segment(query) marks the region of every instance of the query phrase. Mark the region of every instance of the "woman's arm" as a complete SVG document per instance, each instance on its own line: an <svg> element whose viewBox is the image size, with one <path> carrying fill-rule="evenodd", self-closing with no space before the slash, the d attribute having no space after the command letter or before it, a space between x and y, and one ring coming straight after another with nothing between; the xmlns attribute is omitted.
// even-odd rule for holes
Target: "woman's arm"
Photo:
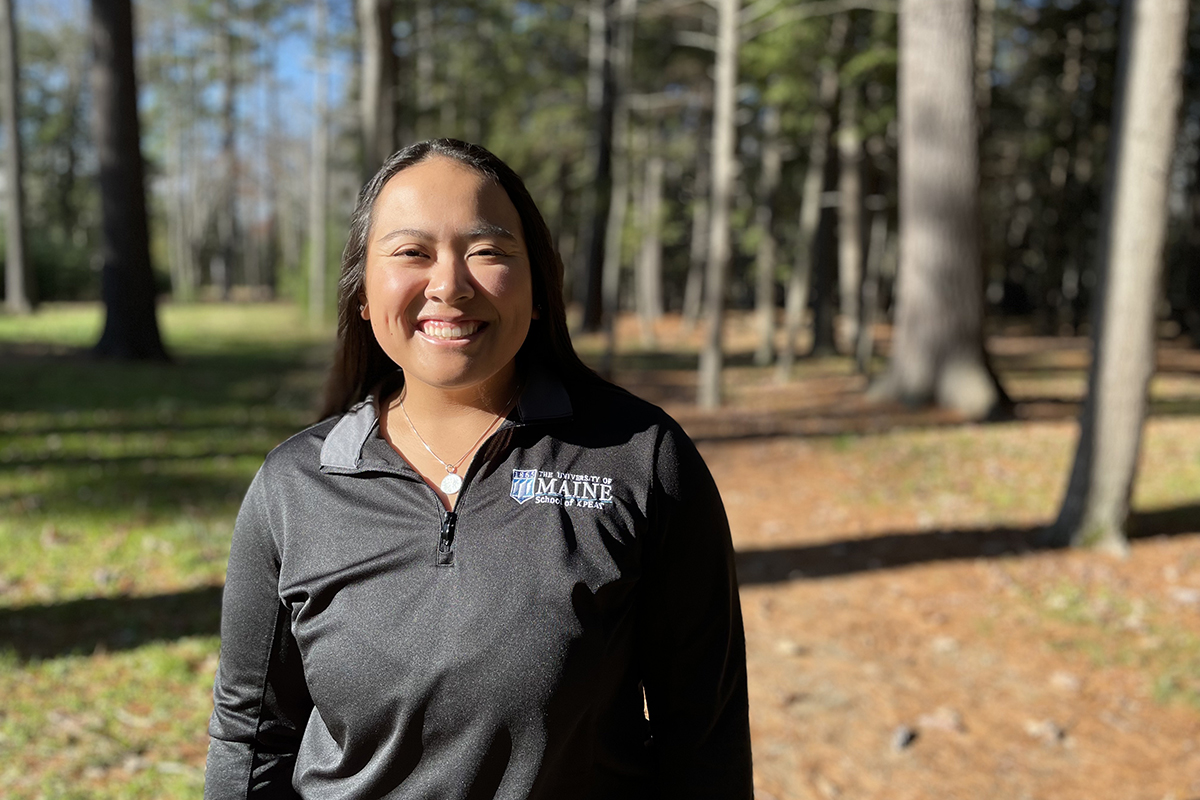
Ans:
<svg viewBox="0 0 1200 800"><path fill-rule="evenodd" d="M646 570L642 638L643 675L652 734L659 765L659 796L748 800L753 797L744 636L728 521L713 479L691 441L673 425L664 434L657 453Z"/></svg>
<svg viewBox="0 0 1200 800"><path fill-rule="evenodd" d="M292 775L296 752L312 706L295 641L290 630L290 614L278 596L280 558L270 522L270 497L260 470L245 497L235 526L223 598L220 659L214 686L214 711L209 725L210 740L205 779L204 800L242 800L246 798L294 798Z"/></svg>

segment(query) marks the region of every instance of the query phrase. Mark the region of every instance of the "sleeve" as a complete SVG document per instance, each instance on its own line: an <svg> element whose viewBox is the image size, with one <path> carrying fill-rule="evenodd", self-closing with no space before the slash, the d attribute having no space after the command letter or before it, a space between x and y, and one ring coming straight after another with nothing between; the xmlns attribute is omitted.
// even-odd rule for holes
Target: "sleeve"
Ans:
<svg viewBox="0 0 1200 800"><path fill-rule="evenodd" d="M749 800L753 797L744 633L728 521L715 484L695 447L680 429L667 429L659 444L649 512L650 526L644 584L640 653L652 739L658 764L658 798L718 798L722 800Z"/></svg>
<svg viewBox="0 0 1200 800"><path fill-rule="evenodd" d="M296 798L291 782L296 754L312 705L296 643L290 629L290 614L278 595L280 557L270 523L270 504L261 469L249 488L238 515L234 531L222 605L220 657L214 685L214 710L209 727L210 741L205 774L204 800L227 800L251 798Z"/></svg>

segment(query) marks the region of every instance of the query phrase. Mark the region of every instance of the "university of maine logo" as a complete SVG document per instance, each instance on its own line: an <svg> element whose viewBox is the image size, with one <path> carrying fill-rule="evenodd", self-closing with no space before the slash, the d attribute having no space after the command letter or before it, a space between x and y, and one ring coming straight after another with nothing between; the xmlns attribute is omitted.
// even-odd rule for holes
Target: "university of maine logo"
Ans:
<svg viewBox="0 0 1200 800"><path fill-rule="evenodd" d="M604 509L613 503L613 479L607 476L587 475L533 469L513 471L510 496L520 504L533 500L537 504L551 504L566 507L579 507L597 509Z"/></svg>
<svg viewBox="0 0 1200 800"><path fill-rule="evenodd" d="M534 469L529 470L513 470L513 474L510 495L514 499L521 505L534 497L536 480L538 471Z"/></svg>

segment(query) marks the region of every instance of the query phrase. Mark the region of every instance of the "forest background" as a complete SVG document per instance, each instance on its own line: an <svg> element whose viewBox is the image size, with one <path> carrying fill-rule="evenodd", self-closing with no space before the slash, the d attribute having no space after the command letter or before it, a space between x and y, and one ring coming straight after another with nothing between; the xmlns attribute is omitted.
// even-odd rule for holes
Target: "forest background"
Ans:
<svg viewBox="0 0 1200 800"><path fill-rule="evenodd" d="M674 412L702 446L732 509L747 610L762 796L874 796L903 773L918 796L935 796L939 779L977 797L1085 788L1088 796L1132 797L1138 769L1114 753L1157 753L1161 777L1139 787L1156 798L1200 794L1197 643L1200 416L1200 3L1103 0L842 0L503 2L217 0L136 4L136 28L120 36L125 2L4 2L13 102L6 101L6 251L5 316L0 321L0 527L8 556L0 580L0 676L10 703L0 716L0 782L11 796L162 796L195 792L216 641L214 616L233 510L263 453L310 418L328 348L340 251L357 188L395 147L436 135L482 142L523 174L559 245L576 342L592 365ZM980 749L963 694L972 681L1020 688L1029 704L1064 704L1060 717L977 698L977 714L1036 752ZM856 661L903 665L852 688L814 679ZM844 721L869 684L891 687L872 725ZM826 488L793 490L770 516L746 500L777 480ZM954 656L956 680L904 682L942 656ZM1020 661L1036 662L1057 695L1028 699L1046 686L1014 673ZM1156 60L1162 97L1136 89L1139 66ZM1066 543L1100 545L1126 561L1055 552ZM940 616L930 647L894 640ZM861 624L879 626L854 648L825 649ZM1108 714L1117 739L1087 738L1086 726ZM960 737L921 763L932 730ZM813 606L839 624L811 641ZM883 610L870 601L883 587L902 600ZM787 688L799 668L821 687ZM816 724L828 753L797 732ZM912 566L944 562L960 571L925 573Z"/></svg>

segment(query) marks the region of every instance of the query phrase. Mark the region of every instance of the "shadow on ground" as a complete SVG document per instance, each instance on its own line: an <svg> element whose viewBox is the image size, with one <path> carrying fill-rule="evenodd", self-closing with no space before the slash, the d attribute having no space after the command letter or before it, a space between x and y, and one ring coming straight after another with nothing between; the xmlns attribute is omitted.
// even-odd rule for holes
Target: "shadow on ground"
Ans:
<svg viewBox="0 0 1200 800"><path fill-rule="evenodd" d="M1020 555L1058 548L1045 544L1040 527L966 529L913 533L904 532L851 540L842 540L815 545L738 552L735 557L741 586L835 577L856 573L898 568L934 562ZM1130 524L1130 538L1134 540L1162 536L1200 534L1200 505L1189 505L1152 512L1135 514Z"/></svg>
<svg viewBox="0 0 1200 800"><path fill-rule="evenodd" d="M91 655L99 650L111 652L136 648L149 643L195 636L209 636L218 634L222 586L207 586L175 593L140 597L86 598L59 603L0 609L0 651L8 650L24 661L72 655Z"/></svg>
<svg viewBox="0 0 1200 800"><path fill-rule="evenodd" d="M89 598L61 603L0 609L0 651L9 650L23 661L133 649L154 642L194 636L209 636L219 634L221 586L208 586L176 593L138 597ZM742 587L798 580L826 578L944 561L1021 555L1049 548L1039 542L1039 528L1001 528L893 534L809 546L738 552L735 559ZM1158 536L1193 535L1200 531L1200 504L1135 515L1131 535L1134 540Z"/></svg>

